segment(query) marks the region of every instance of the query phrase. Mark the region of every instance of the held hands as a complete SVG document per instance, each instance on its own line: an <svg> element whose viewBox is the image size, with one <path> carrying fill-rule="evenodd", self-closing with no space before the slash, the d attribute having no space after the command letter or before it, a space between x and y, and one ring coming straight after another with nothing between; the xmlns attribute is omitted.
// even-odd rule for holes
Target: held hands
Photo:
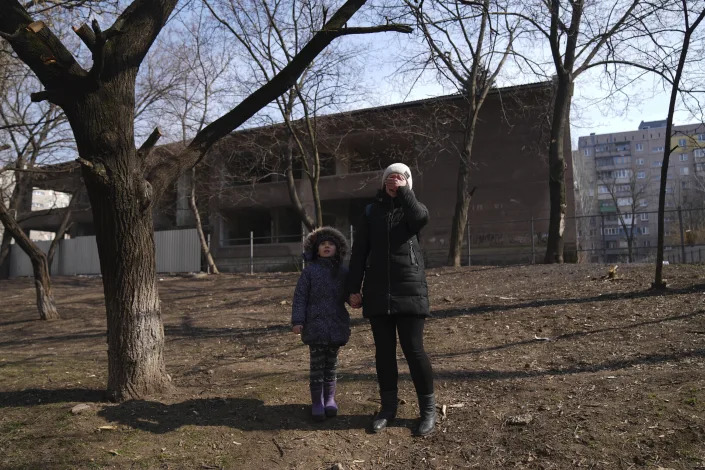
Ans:
<svg viewBox="0 0 705 470"><path fill-rule="evenodd" d="M362 307L362 297L360 293L353 293L355 294L350 294L348 301L349 305L353 308L357 309Z"/></svg>
<svg viewBox="0 0 705 470"><path fill-rule="evenodd" d="M303 325L294 325L292 328L292 332L296 334L301 334L301 333L303 329Z"/></svg>

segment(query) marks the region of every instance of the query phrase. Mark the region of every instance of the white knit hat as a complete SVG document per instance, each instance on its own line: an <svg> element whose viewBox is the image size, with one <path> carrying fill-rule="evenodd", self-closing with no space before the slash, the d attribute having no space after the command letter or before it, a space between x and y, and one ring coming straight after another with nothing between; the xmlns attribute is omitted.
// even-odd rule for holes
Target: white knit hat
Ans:
<svg viewBox="0 0 705 470"><path fill-rule="evenodd" d="M410 169L406 164L402 163L393 163L386 168L383 174L382 181L383 186L388 176L393 173L397 173L403 175L406 179L409 189L412 189L413 183L412 177Z"/></svg>

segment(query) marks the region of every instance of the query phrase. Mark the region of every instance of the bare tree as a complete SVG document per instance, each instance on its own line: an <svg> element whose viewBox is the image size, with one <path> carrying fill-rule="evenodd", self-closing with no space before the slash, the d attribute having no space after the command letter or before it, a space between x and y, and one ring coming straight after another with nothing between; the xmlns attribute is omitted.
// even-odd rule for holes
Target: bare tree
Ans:
<svg viewBox="0 0 705 470"><path fill-rule="evenodd" d="M33 105L28 98L28 88L38 86L38 82L31 76L31 72L27 67L7 61L2 68L0 87L3 91L0 101L0 133L8 143L5 151L0 154L0 176L9 183L0 195L0 220L5 228L0 245L0 265L7 259L12 238L31 260L37 294L37 306L41 320L59 319L52 293L50 274L50 261L21 227L23 213L31 210L33 185L47 175L40 167L56 160L56 154L60 154L70 145L66 133L66 120L58 106L51 104Z"/></svg>
<svg viewBox="0 0 705 470"><path fill-rule="evenodd" d="M656 74L662 79L670 94L664 141L659 194L657 251L655 273L655 277L651 287L660 291L667 287L663 277L663 257L665 224L664 217L668 171L670 156L678 147L672 145L674 115L679 99L687 106L688 97L693 99L702 117L701 97L705 91L702 87L702 74L698 74L703 60L692 60L688 55L694 52L696 56L701 57L703 52L702 45L705 38L703 32L702 23L705 18L705 7L702 2L686 0L670 0L661 4L657 15L634 26L642 41L632 46L637 56L631 60L620 60L618 65L627 65Z"/></svg>
<svg viewBox="0 0 705 470"><path fill-rule="evenodd" d="M473 144L480 112L488 94L495 84L496 80L512 50L520 22L505 15L498 15L497 11L506 11L506 6L497 0L483 0L475 2L456 0L448 2L435 0L415 1L405 0L406 7L413 17L420 31L427 50L415 57L416 67L422 71L432 66L444 81L450 82L466 100L467 110L457 118L463 141L458 153L459 163L455 207L451 230L451 237L447 265L460 266L463 240L472 193L470 188Z"/></svg>
<svg viewBox="0 0 705 470"><path fill-rule="evenodd" d="M158 109L166 116L172 116L176 129L171 130L182 142L186 142L203 129L219 109L219 104L225 101L231 92L227 79L233 63L232 54L226 42L208 22L208 12L205 6L199 4L190 9L187 15L182 13L175 22L179 32L177 41L166 44L160 52L162 59L159 63L170 63L174 71L170 76L174 77L169 87L156 87L164 90L163 96L158 96L161 105L152 107ZM210 273L220 274L210 251L197 201L200 196L206 203L210 195L207 191L197 195L196 178L196 167L193 167L185 179L190 186L187 197L188 203L198 235L202 254L206 261Z"/></svg>
<svg viewBox="0 0 705 470"><path fill-rule="evenodd" d="M319 126L318 117L325 112L338 110L361 95L360 83L355 81L353 68L354 60L362 53L351 45L336 44L318 56L284 94L275 100L277 112L287 131L277 147L283 164L292 205L307 229L311 230L323 224L323 214L318 183L327 161L333 162L329 155L322 155L323 134ZM252 87L260 87L289 64L327 20L332 4L327 0L300 2L296 0L207 0L206 4L217 19L239 44L254 66L252 74L247 80ZM313 202L313 214L309 213L302 201L296 181L298 174L305 176L310 186ZM272 136L281 134L275 131Z"/></svg>
<svg viewBox="0 0 705 470"><path fill-rule="evenodd" d="M566 208L565 168L564 148L575 80L582 74L593 67L606 65L604 58L614 56L631 45L625 36L632 26L651 14L658 7L653 3L640 0L619 0L612 2L588 2L584 0L532 0L523 4L523 9L517 15L533 26L538 38L543 40L550 52L553 75L556 83L551 124L549 151L549 171L550 217L545 263L562 263L564 259L564 236ZM534 57L537 51L535 42L529 44L534 54L524 53L523 60L534 70L542 65Z"/></svg>
<svg viewBox="0 0 705 470"><path fill-rule="evenodd" d="M364 0L348 0L329 18L284 68L235 107L203 128L184 149L167 158L149 158L156 139L149 139L138 149L134 143L134 109L135 81L139 66L177 4L177 0L134 0L106 30L97 21L75 28L76 32L91 52L94 64L88 69L84 68L57 38L46 23L35 20L17 0L0 0L0 31L22 61L30 66L44 86L44 90L31 95L35 101L47 100L61 107L68 118L76 140L83 177L91 203L104 288L108 330L108 395L115 400L142 397L171 388L165 368L163 353L164 336L157 285L152 208L177 177L198 163L213 145L295 84L311 63L333 40L344 35L386 31L409 31L408 27L391 24L370 27L347 25L351 18L364 4Z"/></svg>
<svg viewBox="0 0 705 470"><path fill-rule="evenodd" d="M616 218L622 230L623 235L627 243L628 255L627 259L629 263L634 261L633 251L636 232L635 230L638 207L640 207L640 202L648 192L648 180L640 181L636 174L631 170L625 170L629 173L626 175L616 175L614 171L605 171L603 175L598 174L598 194L603 193L608 193L614 205Z"/></svg>

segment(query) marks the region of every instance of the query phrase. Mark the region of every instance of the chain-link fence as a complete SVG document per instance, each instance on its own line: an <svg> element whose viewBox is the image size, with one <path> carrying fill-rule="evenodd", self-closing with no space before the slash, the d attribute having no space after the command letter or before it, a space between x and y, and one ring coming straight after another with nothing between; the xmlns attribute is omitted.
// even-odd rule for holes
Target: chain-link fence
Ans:
<svg viewBox="0 0 705 470"><path fill-rule="evenodd" d="M613 208L613 212L607 212L575 218L577 233L577 253L580 261L609 263L616 262L652 262L656 259L658 243L658 211L640 211L618 210ZM705 208L678 208L664 210L664 245L663 260L672 263L702 263L705 259Z"/></svg>
<svg viewBox="0 0 705 470"><path fill-rule="evenodd" d="M635 263L654 262L657 254L658 213L654 211L629 212L625 210L566 218L565 224L566 242L564 254L566 262L611 263ZM498 220L476 223L469 221L462 246L461 265L502 265L542 263L546 252L548 218L529 218L514 220ZM224 270L244 272L289 271L302 269L301 245L304 237L300 233L285 235L243 238L226 240L227 245L238 249L225 262ZM691 209L668 209L664 213L664 261L670 263L705 263L705 208ZM447 264L449 247L435 239L426 239L422 230L420 237L427 266L439 266ZM353 242L355 229L351 226L344 228L338 227Z"/></svg>

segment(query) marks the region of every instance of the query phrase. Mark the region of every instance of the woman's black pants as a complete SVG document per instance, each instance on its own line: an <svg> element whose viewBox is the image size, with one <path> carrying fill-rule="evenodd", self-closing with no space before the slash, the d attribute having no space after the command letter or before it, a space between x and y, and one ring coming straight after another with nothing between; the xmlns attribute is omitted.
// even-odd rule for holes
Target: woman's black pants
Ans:
<svg viewBox="0 0 705 470"><path fill-rule="evenodd" d="M386 315L369 318L371 325L376 351L375 357L378 382L381 392L397 390L398 374L396 355L397 333L402 350L406 359L415 388L418 395L427 395L433 393L433 380L431 363L424 349L423 340L423 331L426 317L406 315Z"/></svg>

